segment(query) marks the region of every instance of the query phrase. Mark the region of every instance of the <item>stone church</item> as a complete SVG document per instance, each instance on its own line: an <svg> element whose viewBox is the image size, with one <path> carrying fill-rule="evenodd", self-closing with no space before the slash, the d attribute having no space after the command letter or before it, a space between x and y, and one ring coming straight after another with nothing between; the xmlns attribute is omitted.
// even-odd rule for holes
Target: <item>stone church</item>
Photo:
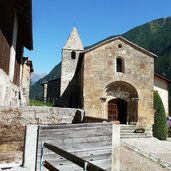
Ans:
<svg viewBox="0 0 171 171"><path fill-rule="evenodd" d="M87 116L102 118L119 121L122 124L136 124L149 126L153 124L154 117L153 100L153 94L154 90L158 91L162 98L165 108L166 113L168 113L168 85L170 81L157 74L154 73L154 60L158 57L154 54L131 42L120 36L108 39L92 46L88 48L84 48L81 41L76 28L73 29L62 51L61 72L61 79L55 80L56 84L56 88L54 85L54 91L58 92L56 104L58 106L60 101L68 107L83 108ZM46 95L48 95L48 87L55 82L51 80L43 84L46 89Z"/></svg>

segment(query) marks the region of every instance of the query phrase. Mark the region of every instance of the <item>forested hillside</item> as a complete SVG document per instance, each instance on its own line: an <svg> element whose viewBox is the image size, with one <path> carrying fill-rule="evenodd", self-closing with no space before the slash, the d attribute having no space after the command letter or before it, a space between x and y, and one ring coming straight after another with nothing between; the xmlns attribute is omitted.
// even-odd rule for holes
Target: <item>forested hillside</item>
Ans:
<svg viewBox="0 0 171 171"><path fill-rule="evenodd" d="M41 84L42 82L55 79L60 78L61 68L61 63L60 63L54 67L50 73L42 78L33 85L30 87L30 98L42 99L41 98L43 97L43 88Z"/></svg>
<svg viewBox="0 0 171 171"><path fill-rule="evenodd" d="M167 17L169 18L164 18L158 19L135 28L123 34L122 36L131 41L152 52L158 55L158 57L155 61L155 72L158 73L171 80L171 17ZM169 87L169 103L170 115L171 113L171 84Z"/></svg>
<svg viewBox="0 0 171 171"><path fill-rule="evenodd" d="M154 53L158 55L159 58L155 60L155 72L162 74L162 75L168 77L166 78L171 79L171 17L167 17L169 18L163 18L155 20L151 22L135 28L123 34L122 36L129 40Z"/></svg>

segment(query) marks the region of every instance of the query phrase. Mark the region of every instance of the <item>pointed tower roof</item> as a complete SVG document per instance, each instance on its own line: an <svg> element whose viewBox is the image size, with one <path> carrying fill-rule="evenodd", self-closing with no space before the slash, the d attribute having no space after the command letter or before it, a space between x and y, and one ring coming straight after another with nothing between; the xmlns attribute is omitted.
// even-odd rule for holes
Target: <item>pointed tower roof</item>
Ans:
<svg viewBox="0 0 171 171"><path fill-rule="evenodd" d="M76 28L74 26L70 34L70 35L67 40L63 49L67 49L78 50L83 50L84 49L78 33Z"/></svg>

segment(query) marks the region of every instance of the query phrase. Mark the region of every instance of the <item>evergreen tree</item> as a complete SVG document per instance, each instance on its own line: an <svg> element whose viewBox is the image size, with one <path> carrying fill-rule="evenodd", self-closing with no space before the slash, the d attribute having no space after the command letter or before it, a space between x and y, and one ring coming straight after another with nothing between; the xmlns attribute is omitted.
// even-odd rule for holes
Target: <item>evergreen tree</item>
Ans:
<svg viewBox="0 0 171 171"><path fill-rule="evenodd" d="M154 118L153 132L153 136L159 139L160 140L166 140L166 139L168 135L168 131L166 119L166 116L163 104L161 99L158 93L158 92L155 91L154 94L154 103L153 103L155 111Z"/></svg>

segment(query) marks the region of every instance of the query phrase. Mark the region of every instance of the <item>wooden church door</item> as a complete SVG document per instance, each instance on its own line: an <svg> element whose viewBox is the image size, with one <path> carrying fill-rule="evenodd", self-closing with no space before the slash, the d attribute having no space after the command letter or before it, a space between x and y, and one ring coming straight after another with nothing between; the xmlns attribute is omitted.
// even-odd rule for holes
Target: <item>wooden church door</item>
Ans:
<svg viewBox="0 0 171 171"><path fill-rule="evenodd" d="M114 121L118 120L118 108L117 104L113 103L108 103L108 118L110 121Z"/></svg>

